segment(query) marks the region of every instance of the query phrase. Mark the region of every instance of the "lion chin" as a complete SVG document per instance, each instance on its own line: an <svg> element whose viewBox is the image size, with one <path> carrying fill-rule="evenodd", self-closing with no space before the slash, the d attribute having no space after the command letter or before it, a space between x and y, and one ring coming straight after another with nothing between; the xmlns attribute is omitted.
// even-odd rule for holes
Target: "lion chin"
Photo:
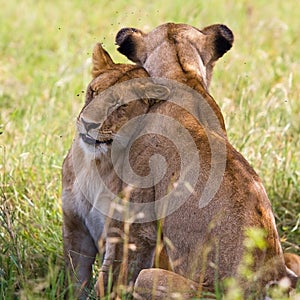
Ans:
<svg viewBox="0 0 300 300"><path fill-rule="evenodd" d="M111 145L113 141L112 139L105 141L94 140L93 138L86 134L79 134L80 141L79 143L81 148L84 152L88 159L100 159L102 156L107 154Z"/></svg>

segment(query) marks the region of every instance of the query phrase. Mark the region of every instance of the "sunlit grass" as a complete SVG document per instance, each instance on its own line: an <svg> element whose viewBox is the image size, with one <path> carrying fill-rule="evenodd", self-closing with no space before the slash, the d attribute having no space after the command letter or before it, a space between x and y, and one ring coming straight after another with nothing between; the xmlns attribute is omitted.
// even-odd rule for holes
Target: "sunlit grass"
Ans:
<svg viewBox="0 0 300 300"><path fill-rule="evenodd" d="M210 91L223 110L230 139L251 163L262 179L272 202L284 248L299 253L300 237L299 233L300 213L300 120L300 84L300 49L298 24L300 9L297 1L207 1L107 1L1 1L0 20L0 194L1 199L0 222L0 298L11 299L18 297L54 299L64 295L61 229L62 220L60 199L61 185L61 166L74 133L74 120L82 105L86 86L90 79L89 70L91 51L95 42L101 41L116 61L125 62L125 58L118 54L114 45L114 36L121 27L132 26L147 30L167 21L187 23L199 27L214 23L226 23L236 35L233 49L217 63Z"/></svg>

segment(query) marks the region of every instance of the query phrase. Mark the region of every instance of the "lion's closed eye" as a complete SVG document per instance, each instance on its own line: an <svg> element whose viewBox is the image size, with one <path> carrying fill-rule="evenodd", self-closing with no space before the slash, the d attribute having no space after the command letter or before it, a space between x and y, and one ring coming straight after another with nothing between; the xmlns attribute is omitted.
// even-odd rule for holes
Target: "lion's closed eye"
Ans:
<svg viewBox="0 0 300 300"><path fill-rule="evenodd" d="M93 89L93 87L90 87L90 96L91 100L95 98L98 94L99 93L97 89Z"/></svg>

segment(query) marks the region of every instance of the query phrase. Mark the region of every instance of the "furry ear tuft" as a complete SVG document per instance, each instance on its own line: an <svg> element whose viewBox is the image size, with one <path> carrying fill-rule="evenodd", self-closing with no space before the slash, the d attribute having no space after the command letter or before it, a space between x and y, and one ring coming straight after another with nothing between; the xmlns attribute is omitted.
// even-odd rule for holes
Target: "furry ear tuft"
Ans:
<svg viewBox="0 0 300 300"><path fill-rule="evenodd" d="M101 73L105 70L110 68L115 65L111 58L109 54L105 51L100 43L97 43L94 47L92 57L92 74L93 78L95 78Z"/></svg>
<svg viewBox="0 0 300 300"><path fill-rule="evenodd" d="M135 56L135 46L131 36L129 36L125 38L121 44L117 49L121 54L125 55L128 59L133 60L133 59Z"/></svg>
<svg viewBox="0 0 300 300"><path fill-rule="evenodd" d="M215 44L216 42L216 50L217 50L220 57L224 55L227 51L231 49L234 39L233 33L232 32L229 28L224 25L220 25L219 27L218 34L216 37Z"/></svg>
<svg viewBox="0 0 300 300"><path fill-rule="evenodd" d="M215 59L217 59L221 57L229 50L230 50L233 44L234 38L232 31L226 26L222 24L216 24L203 28L205 29L201 30L204 34L211 35L213 36L215 47Z"/></svg>
<svg viewBox="0 0 300 300"><path fill-rule="evenodd" d="M135 41L136 43L136 38L142 36L142 32L140 30L133 28L123 28L117 33L115 41L117 46L119 46L117 49L120 53L124 55L129 59L135 62L138 62L136 58L136 46Z"/></svg>

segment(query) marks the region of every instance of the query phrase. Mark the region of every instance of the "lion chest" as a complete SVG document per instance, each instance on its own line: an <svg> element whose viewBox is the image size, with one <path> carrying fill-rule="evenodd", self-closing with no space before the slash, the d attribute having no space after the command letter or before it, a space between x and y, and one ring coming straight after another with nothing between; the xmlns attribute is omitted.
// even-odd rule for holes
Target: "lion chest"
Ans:
<svg viewBox="0 0 300 300"><path fill-rule="evenodd" d="M75 203L76 211L81 218L88 229L96 244L103 232L105 221L106 212L109 208L109 206L120 190L121 183L112 166L109 162L105 161L92 160L88 164L84 165L80 168L75 168L75 180L74 185Z"/></svg>

